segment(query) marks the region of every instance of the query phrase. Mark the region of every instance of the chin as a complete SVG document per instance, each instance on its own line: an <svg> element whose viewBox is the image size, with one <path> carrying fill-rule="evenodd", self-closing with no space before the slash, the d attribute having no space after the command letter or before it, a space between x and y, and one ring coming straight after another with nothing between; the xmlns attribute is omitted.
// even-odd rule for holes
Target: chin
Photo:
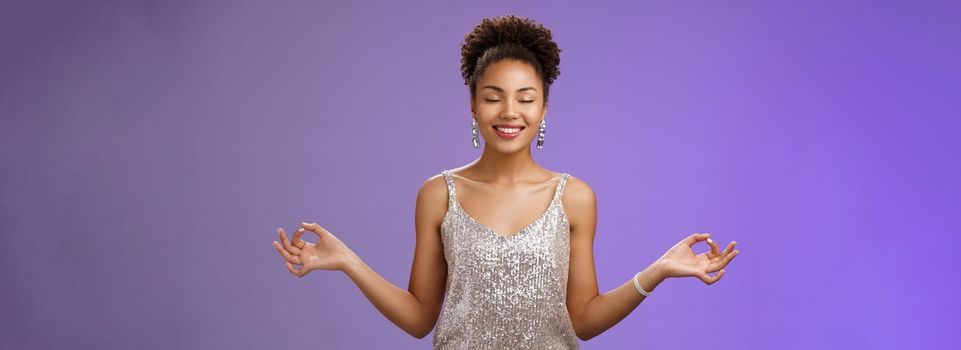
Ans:
<svg viewBox="0 0 961 350"><path fill-rule="evenodd" d="M493 146L493 150L499 153L506 154L511 154L523 152L527 147L522 143L519 142L515 144L496 144L498 145L490 144Z"/></svg>

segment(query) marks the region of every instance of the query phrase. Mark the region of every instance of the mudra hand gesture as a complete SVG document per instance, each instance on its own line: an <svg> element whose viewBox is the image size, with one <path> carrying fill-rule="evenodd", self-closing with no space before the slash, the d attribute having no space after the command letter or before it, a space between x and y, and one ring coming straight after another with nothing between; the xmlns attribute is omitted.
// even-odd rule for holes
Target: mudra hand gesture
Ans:
<svg viewBox="0 0 961 350"><path fill-rule="evenodd" d="M278 233L281 243L274 241L273 245L284 259L288 270L296 276L301 277L314 270L342 270L345 266L351 251L344 243L327 230L315 223L302 223L301 228L295 231L292 240L288 241L283 228L278 228ZM319 236L318 242L313 243L302 240L300 236L309 231ZM298 269L293 265L302 265Z"/></svg>
<svg viewBox="0 0 961 350"><path fill-rule="evenodd" d="M736 244L735 240L730 242L723 252L719 252L719 248L716 242L710 238L710 233L694 233L676 244L657 260L658 267L665 277L682 277L693 276L697 277L707 284L712 284L720 279L725 273L724 267L740 252L733 249ZM705 241L710 247L710 251L699 254L694 253L692 246L701 241ZM707 273L718 272L712 276Z"/></svg>

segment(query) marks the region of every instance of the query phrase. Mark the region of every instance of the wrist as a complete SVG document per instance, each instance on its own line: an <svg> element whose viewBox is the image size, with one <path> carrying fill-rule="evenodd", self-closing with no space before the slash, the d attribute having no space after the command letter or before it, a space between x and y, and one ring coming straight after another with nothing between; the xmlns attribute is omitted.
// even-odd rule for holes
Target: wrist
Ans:
<svg viewBox="0 0 961 350"><path fill-rule="evenodd" d="M342 260L342 264L340 270L349 276L351 276L358 270L362 263L362 261L359 256L349 249L343 253Z"/></svg>
<svg viewBox="0 0 961 350"><path fill-rule="evenodd" d="M664 262L662 259L658 259L650 265L645 269L646 273L649 273L655 284L656 285L665 280L669 277L669 276L664 266Z"/></svg>
<svg viewBox="0 0 961 350"><path fill-rule="evenodd" d="M655 263L650 264L647 268L635 274L632 278L632 283L639 294L645 297L649 296L660 283L666 278L659 262L655 260Z"/></svg>

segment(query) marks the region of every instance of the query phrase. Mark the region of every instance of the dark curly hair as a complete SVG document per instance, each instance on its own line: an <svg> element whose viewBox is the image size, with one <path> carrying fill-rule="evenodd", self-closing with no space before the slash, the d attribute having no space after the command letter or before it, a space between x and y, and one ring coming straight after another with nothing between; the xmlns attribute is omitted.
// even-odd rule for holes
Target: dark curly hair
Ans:
<svg viewBox="0 0 961 350"><path fill-rule="evenodd" d="M475 95L476 83L484 73L488 66L506 57L526 62L532 65L543 83L544 102L546 105L549 87L559 74L560 50L554 41L550 30L530 19L509 14L504 16L483 19L474 29L465 36L465 40L461 48L461 72L465 82L469 87L472 101Z"/></svg>

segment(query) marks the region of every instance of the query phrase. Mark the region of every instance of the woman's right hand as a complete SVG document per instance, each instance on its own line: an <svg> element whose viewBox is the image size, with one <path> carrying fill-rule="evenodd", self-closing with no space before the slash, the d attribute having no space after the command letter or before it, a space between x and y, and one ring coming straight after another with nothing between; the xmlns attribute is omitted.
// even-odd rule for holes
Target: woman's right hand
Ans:
<svg viewBox="0 0 961 350"><path fill-rule="evenodd" d="M292 241L288 241L283 228L278 228L278 234L282 243L274 241L273 245L284 259L288 270L297 277L301 277L314 270L344 270L352 252L346 245L330 232L315 223L302 223L300 228L294 233ZM305 241L300 238L307 230L319 236L319 240L315 243ZM293 265L302 265L299 269Z"/></svg>

